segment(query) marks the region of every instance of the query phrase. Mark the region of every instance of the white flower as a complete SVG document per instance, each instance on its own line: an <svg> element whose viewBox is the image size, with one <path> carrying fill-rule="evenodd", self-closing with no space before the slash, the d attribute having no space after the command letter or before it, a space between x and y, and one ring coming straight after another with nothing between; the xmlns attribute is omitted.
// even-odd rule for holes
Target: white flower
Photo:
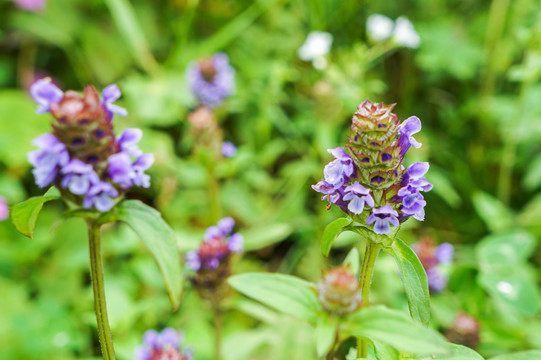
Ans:
<svg viewBox="0 0 541 360"><path fill-rule="evenodd" d="M411 48L416 48L421 44L421 39L419 35L415 29L412 23L405 17L399 17L396 21L396 25L394 29L393 38L395 42L399 45Z"/></svg>
<svg viewBox="0 0 541 360"><path fill-rule="evenodd" d="M305 61L311 61L316 69L323 69L327 66L327 62L324 56L329 52L332 44L333 38L330 33L317 31L312 31L314 32L309 33L304 43L298 50L298 54L299 58Z"/></svg>
<svg viewBox="0 0 541 360"><path fill-rule="evenodd" d="M369 16L366 26L369 37L373 40L377 42L383 41L387 39L392 36L394 26L394 22L389 18L383 15L378 14L374 14Z"/></svg>

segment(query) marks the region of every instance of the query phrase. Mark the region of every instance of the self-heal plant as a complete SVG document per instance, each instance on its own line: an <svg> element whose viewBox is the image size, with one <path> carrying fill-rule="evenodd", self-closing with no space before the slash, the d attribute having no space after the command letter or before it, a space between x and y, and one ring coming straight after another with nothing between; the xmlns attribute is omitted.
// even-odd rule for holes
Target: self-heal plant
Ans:
<svg viewBox="0 0 541 360"><path fill-rule="evenodd" d="M230 66L228 56L223 53L218 53L210 58L199 61L191 65L187 70L186 75L192 92L202 105L214 108L222 104L225 99L233 94L235 90L235 70Z"/></svg>
<svg viewBox="0 0 541 360"><path fill-rule="evenodd" d="M121 97L120 89L114 84L104 88L101 97L93 86L86 86L83 95L71 90L65 93L52 83L48 77L37 81L30 87L30 94L38 104L37 114L50 113L54 119L51 132L38 137L32 142L38 149L28 154L36 184L41 188L53 186L45 196L33 198L13 207L11 217L16 228L24 235L32 237L37 216L45 202L61 198L69 208L62 218L77 217L83 218L87 223L89 239L91 274L99 338L104 359L115 359L111 332L109 328L104 288L100 230L101 225L117 220L124 221L134 229L145 243L157 262L163 275L173 306L177 306L181 290L179 276L180 266L176 252L176 242L173 232L163 220L158 212L138 201L123 199L125 193L134 187L150 187L150 176L144 172L155 162L152 154L144 154L137 145L143 135L140 129L126 129L121 135L116 135L113 128L113 115L126 116L128 111L113 103Z"/></svg>
<svg viewBox="0 0 541 360"><path fill-rule="evenodd" d="M234 219L229 216L218 221L217 225L207 228L204 235L204 240L197 250L190 251L186 255L185 264L189 272L189 279L196 289L201 298L209 302L212 308L214 315L215 347L215 360L221 359L220 351L221 347L221 303L229 291L229 287L225 281L231 274L231 259L234 254L241 254L243 251L243 244L244 240L242 235L238 233L232 233L235 224Z"/></svg>
<svg viewBox="0 0 541 360"><path fill-rule="evenodd" d="M143 336L143 344L136 349L135 353L134 360L193 360L193 350L189 348L182 350L182 343L183 333L172 328L164 328L160 333L155 330L147 330Z"/></svg>

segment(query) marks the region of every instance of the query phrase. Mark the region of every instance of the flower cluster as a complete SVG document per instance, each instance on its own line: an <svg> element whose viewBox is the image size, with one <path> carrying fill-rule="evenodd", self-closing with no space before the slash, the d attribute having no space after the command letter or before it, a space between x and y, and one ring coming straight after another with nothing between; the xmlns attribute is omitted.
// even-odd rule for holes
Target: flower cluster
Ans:
<svg viewBox="0 0 541 360"><path fill-rule="evenodd" d="M135 360L193 360L193 351L189 349L183 351L181 348L182 333L171 328L166 328L160 333L154 330L147 330L143 336L143 345L137 348L134 355Z"/></svg>
<svg viewBox="0 0 541 360"><path fill-rule="evenodd" d="M361 296L359 290L359 282L353 272L346 266L342 266L336 268L330 269L325 275L318 285L318 298L322 306L327 312L341 316L353 312L359 308L361 301Z"/></svg>
<svg viewBox="0 0 541 360"><path fill-rule="evenodd" d="M4 197L0 196L0 221L6 220L9 216L9 208L6 200Z"/></svg>
<svg viewBox="0 0 541 360"><path fill-rule="evenodd" d="M391 112L395 105L375 104L365 99L359 106L352 119L351 134L345 148L340 147L327 150L335 159L324 167L324 179L311 187L323 195L322 200L328 201L329 205L336 204L345 212L356 218L357 222L364 224L378 234L388 234L392 230L391 226L398 228L400 223L412 216L418 220L424 220L424 209L426 202L421 192L426 192L432 190L432 185L423 177L429 169L429 164L425 162L415 163L406 169L402 164L406 153L410 147L418 148L422 145L411 136L421 130L421 121L414 115L401 123L396 115Z"/></svg>
<svg viewBox="0 0 541 360"><path fill-rule="evenodd" d="M434 292L440 292L447 286L448 278L443 270L443 266L451 264L454 252L454 247L448 243L443 243L437 246L431 239L423 239L418 243L413 245L412 248L418 256L426 272L430 288Z"/></svg>
<svg viewBox="0 0 541 360"><path fill-rule="evenodd" d="M114 205L117 198L133 186L150 187L150 176L144 173L154 162L153 154L143 154L137 145L142 137L142 131L136 128L126 129L120 136L115 136L112 125L113 115L127 116L126 110L113 104L122 94L116 85L110 85L103 90L101 99L93 86L86 86L83 96L73 91L63 92L47 78L36 81L29 90L34 100L39 104L37 113L41 114L50 112L56 120L52 132L37 137L32 143L40 149L29 153L28 160L34 166L33 173L37 185L41 188L54 184L65 198L88 209L94 208L101 212L109 211Z"/></svg>
<svg viewBox="0 0 541 360"><path fill-rule="evenodd" d="M381 42L391 38L397 45L412 48L418 48L421 42L421 38L410 21L405 17L398 17L395 22L386 16L378 14L372 14L367 20L367 31L369 38L375 42Z"/></svg>
<svg viewBox="0 0 541 360"><path fill-rule="evenodd" d="M201 104L213 108L221 105L224 99L232 95L235 89L234 76L235 78L235 71L230 65L227 55L223 53L217 53L211 58L202 60L190 66L187 70L186 75L192 91Z"/></svg>
<svg viewBox="0 0 541 360"><path fill-rule="evenodd" d="M207 271L217 270L221 266L219 265L228 263L231 253L243 253L243 236L237 232L231 235L235 222L231 217L227 217L220 220L216 226L212 226L207 229L204 236L204 241L197 251L189 251L186 255L186 266L191 270L196 272Z"/></svg>

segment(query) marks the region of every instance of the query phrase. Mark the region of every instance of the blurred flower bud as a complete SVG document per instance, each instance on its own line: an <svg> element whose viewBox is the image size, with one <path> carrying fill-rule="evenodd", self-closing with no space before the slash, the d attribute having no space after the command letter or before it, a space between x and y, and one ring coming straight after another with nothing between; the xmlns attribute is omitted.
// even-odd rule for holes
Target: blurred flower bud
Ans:
<svg viewBox="0 0 541 360"><path fill-rule="evenodd" d="M361 301L361 296L359 290L359 283L354 273L346 265L341 267L330 269L319 283L318 288L318 297L322 306L327 312L341 316L353 312L359 308Z"/></svg>
<svg viewBox="0 0 541 360"><path fill-rule="evenodd" d="M226 98L232 95L235 89L235 70L230 66L228 56L223 53L217 53L211 58L202 60L191 65L187 70L186 75L192 91L195 97L199 100L200 104L213 108L221 105Z"/></svg>
<svg viewBox="0 0 541 360"><path fill-rule="evenodd" d="M470 316L465 313L461 311L457 315L454 322L451 327L446 330L445 334L448 340L452 343L459 344L475 349L478 345L480 340L479 336L480 328L480 324L474 317Z"/></svg>

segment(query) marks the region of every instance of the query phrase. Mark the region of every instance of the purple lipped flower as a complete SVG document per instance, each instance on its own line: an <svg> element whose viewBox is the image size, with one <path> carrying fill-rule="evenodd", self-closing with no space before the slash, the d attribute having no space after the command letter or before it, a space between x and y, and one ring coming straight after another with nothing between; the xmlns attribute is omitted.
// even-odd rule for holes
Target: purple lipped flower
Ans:
<svg viewBox="0 0 541 360"><path fill-rule="evenodd" d="M21 9L30 11L35 12L44 8L46 4L46 0L15 0L15 5L19 8Z"/></svg>
<svg viewBox="0 0 541 360"><path fill-rule="evenodd" d="M234 92L235 86L234 82L235 70L229 65L229 61L227 55L223 53L217 53L210 59L204 60L194 64L189 67L186 74L189 83L193 94L197 97L201 104L208 106L212 108L221 105L224 99L230 96Z"/></svg>
<svg viewBox="0 0 541 360"><path fill-rule="evenodd" d="M138 128L129 128L124 130L122 134L115 139L120 148L120 151L125 153L131 156L135 156L136 157L142 155L143 153L137 145L141 139L143 134L142 130Z"/></svg>
<svg viewBox="0 0 541 360"><path fill-rule="evenodd" d="M154 156L151 152L150 153L139 156L132 166L134 175L133 179L133 183L137 186L146 188L150 187L150 176L143 172L148 169L154 162Z"/></svg>
<svg viewBox="0 0 541 360"><path fill-rule="evenodd" d="M135 176L134 171L132 165L132 161L130 157L127 153L121 152L109 156L108 161L108 165L107 170L109 176L113 182L123 187L128 188L133 185L133 180Z"/></svg>
<svg viewBox="0 0 541 360"><path fill-rule="evenodd" d="M235 223L234 219L231 217L225 217L218 221L217 225L221 232L224 237L230 234L234 227Z"/></svg>
<svg viewBox="0 0 541 360"><path fill-rule="evenodd" d="M374 223L374 227L373 231L377 234L386 234L390 232L390 224L396 227L399 227L398 214L390 205L386 205L379 208L374 208L371 215L367 218L367 225Z"/></svg>
<svg viewBox="0 0 541 360"><path fill-rule="evenodd" d="M56 138L53 134L48 133L35 138L31 143L41 149L28 153L28 160L35 168L31 171L34 175L36 183L40 188L50 185L54 180L60 168L68 164L69 160L69 155L65 145Z"/></svg>
<svg viewBox="0 0 541 360"><path fill-rule="evenodd" d="M348 210L355 214L360 214L363 212L365 203L371 207L374 207L374 201L370 194L369 190L365 188L357 182L356 182L351 185L345 188L345 195L342 199L346 201L351 200L348 205Z"/></svg>
<svg viewBox="0 0 541 360"><path fill-rule="evenodd" d="M190 251L186 253L185 261L186 267L190 270L194 271L198 271L201 267L201 261L197 252L198 251Z"/></svg>
<svg viewBox="0 0 541 360"><path fill-rule="evenodd" d="M9 216L9 208L6 200L4 197L0 196L0 221L6 220Z"/></svg>
<svg viewBox="0 0 541 360"><path fill-rule="evenodd" d="M443 243L441 244L435 248L435 255L437 260L439 264L448 264L452 263L452 260L454 252L454 246L449 243Z"/></svg>
<svg viewBox="0 0 541 360"><path fill-rule="evenodd" d="M242 235L238 233L234 233L236 234L231 235L227 244L228 249L233 253L242 253L244 248L243 247L244 239Z"/></svg>
<svg viewBox="0 0 541 360"><path fill-rule="evenodd" d="M51 79L49 77L38 80L31 85L30 89L30 93L34 101L39 104L36 113L43 114L50 111L50 105L53 103L58 103L64 98L64 93L57 86L52 83Z"/></svg>
<svg viewBox="0 0 541 360"><path fill-rule="evenodd" d="M433 267L426 270L427 278L430 288L433 292L440 292L445 289L446 286L448 281L448 277L444 274L441 271L438 267Z"/></svg>
<svg viewBox="0 0 541 360"><path fill-rule="evenodd" d="M332 154L336 159L325 166L324 171L324 177L326 182L334 186L335 189L340 187L349 181L350 176L352 176L354 172L354 166L351 157L347 154L343 148L339 147L332 149L328 149L328 152Z"/></svg>
<svg viewBox="0 0 541 360"><path fill-rule="evenodd" d="M61 169L62 178L61 185L64 188L68 188L70 192L76 195L82 195L87 193L92 185L98 183L100 180L98 176L91 165L85 163L78 159L72 159L68 164Z"/></svg>
<svg viewBox="0 0 541 360"><path fill-rule="evenodd" d="M314 190L323 194L322 200L326 200L326 199L331 203L336 203L340 197L340 193L336 190L334 186L326 181L321 181L316 184L311 186Z"/></svg>
<svg viewBox="0 0 541 360"><path fill-rule="evenodd" d="M226 157L232 157L236 155L237 151L237 149L233 143L229 141L224 141L226 142L223 142L221 150L222 155Z"/></svg>
<svg viewBox="0 0 541 360"><path fill-rule="evenodd" d="M101 102L103 106L107 109L110 120L114 113L122 117L128 116L127 110L119 106L112 104L121 97L121 92L116 84L111 84L105 88L102 92L102 98Z"/></svg>
<svg viewBox="0 0 541 360"><path fill-rule="evenodd" d="M425 192L429 191L434 187L425 178L421 178L421 176L425 175L429 168L429 164L426 162L421 162L410 165L407 169L402 183L403 187L399 190L397 194L402 200L402 205L401 212L406 215L412 216L419 221L423 221L425 213L424 209L426 202L420 193L421 191Z"/></svg>
<svg viewBox="0 0 541 360"><path fill-rule="evenodd" d="M415 148L420 148L422 144L416 141L411 135L418 133L421 129L421 122L419 118L415 116L412 116L404 121L399 128L399 139L400 155L402 159L411 145Z"/></svg>
<svg viewBox="0 0 541 360"><path fill-rule="evenodd" d="M92 186L86 195L83 204L85 208L89 209L95 207L98 211L103 212L107 212L114 206L114 202L113 198L117 197L119 194L117 190L108 182L101 181Z"/></svg>

